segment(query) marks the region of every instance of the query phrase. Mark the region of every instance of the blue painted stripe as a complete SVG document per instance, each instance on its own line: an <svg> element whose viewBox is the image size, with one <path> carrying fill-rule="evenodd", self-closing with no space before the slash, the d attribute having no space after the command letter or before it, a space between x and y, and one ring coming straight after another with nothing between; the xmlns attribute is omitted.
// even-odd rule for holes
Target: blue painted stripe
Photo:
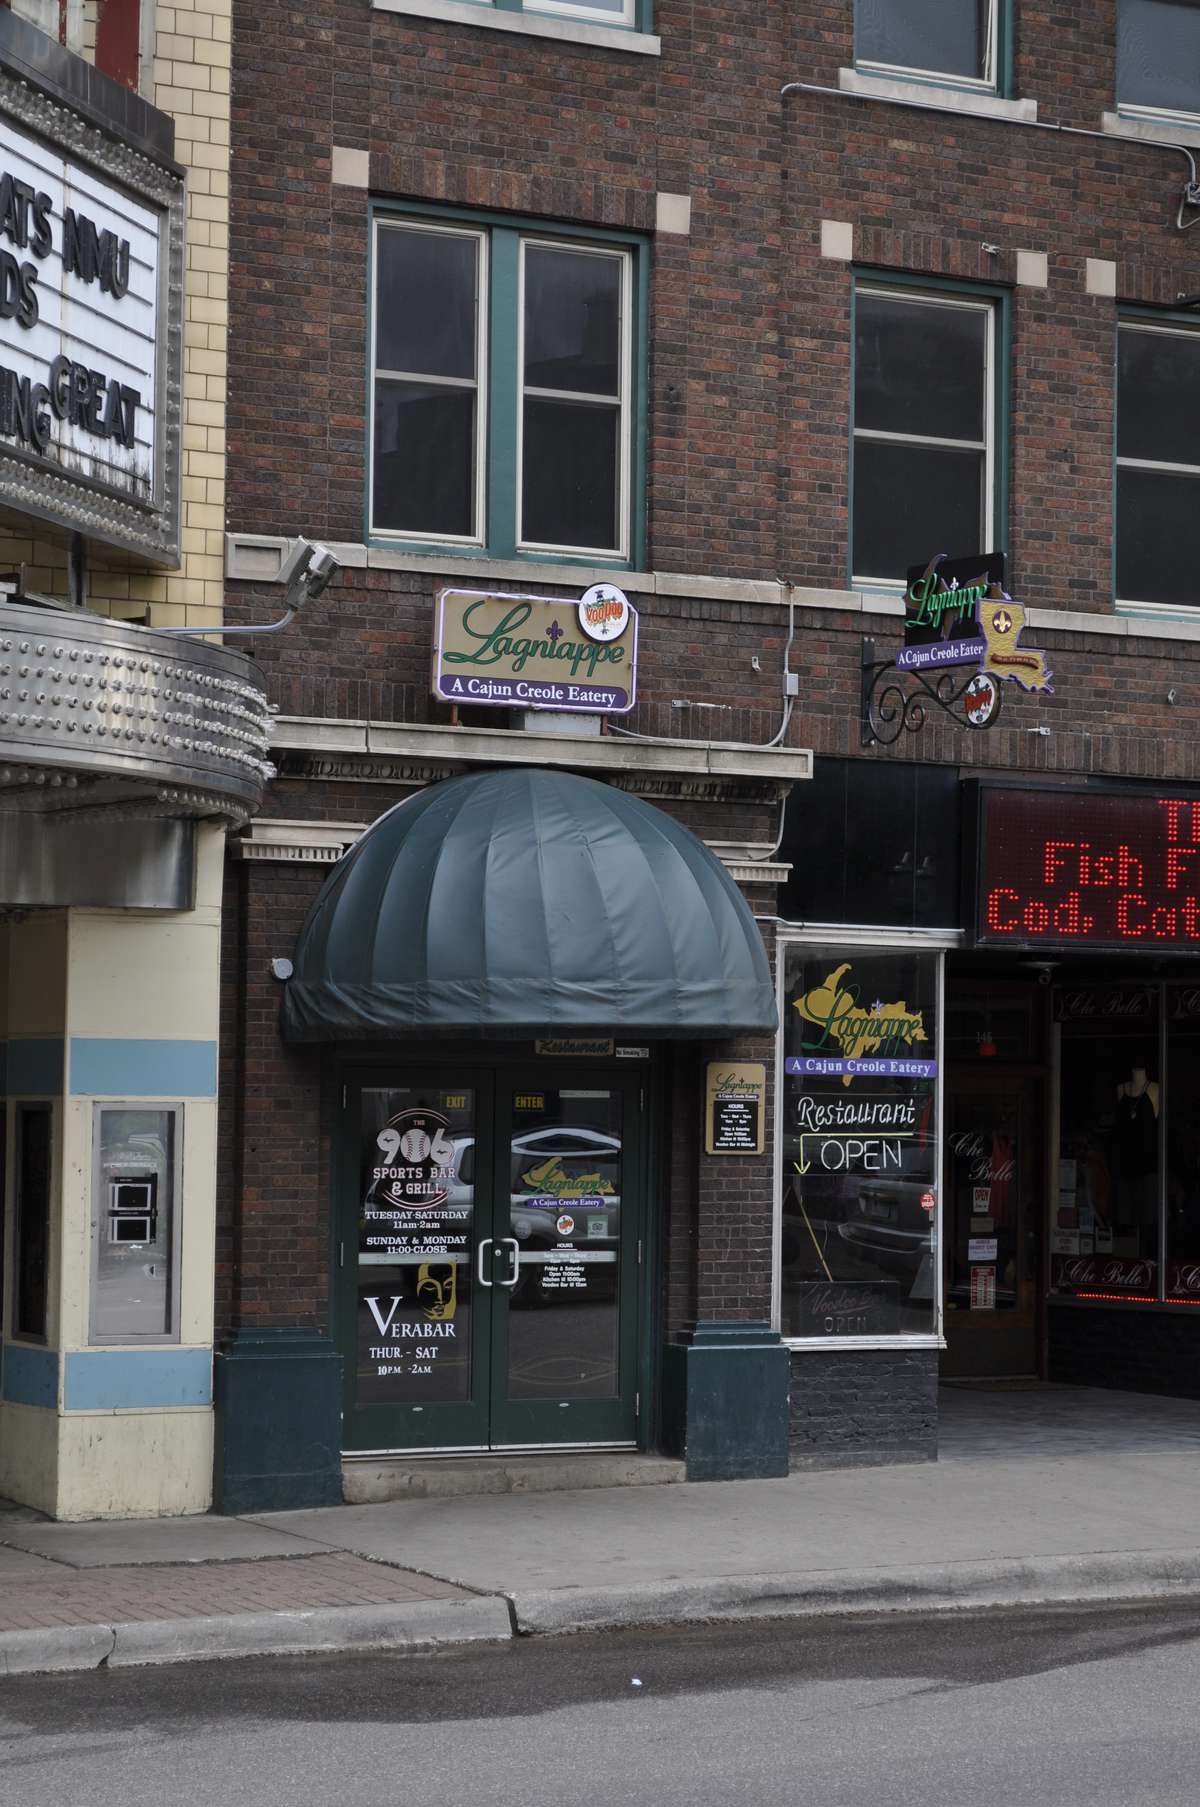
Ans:
<svg viewBox="0 0 1200 1807"><path fill-rule="evenodd" d="M64 1040L61 1036L42 1038L13 1038L3 1045L4 1092L8 1096L33 1095L59 1097L63 1089Z"/></svg>
<svg viewBox="0 0 1200 1807"><path fill-rule="evenodd" d="M217 1045L215 1041L72 1037L70 1045L70 1094L127 1097L215 1097L217 1084Z"/></svg>
<svg viewBox="0 0 1200 1807"><path fill-rule="evenodd" d="M0 1359L0 1396L7 1402L54 1409L57 1405L58 1373L58 1353L53 1350L16 1344L5 1344Z"/></svg>
<svg viewBox="0 0 1200 1807"><path fill-rule="evenodd" d="M212 1358L210 1349L158 1348L134 1351L91 1350L67 1353L64 1359L64 1405L67 1410L101 1410L206 1406L212 1402Z"/></svg>

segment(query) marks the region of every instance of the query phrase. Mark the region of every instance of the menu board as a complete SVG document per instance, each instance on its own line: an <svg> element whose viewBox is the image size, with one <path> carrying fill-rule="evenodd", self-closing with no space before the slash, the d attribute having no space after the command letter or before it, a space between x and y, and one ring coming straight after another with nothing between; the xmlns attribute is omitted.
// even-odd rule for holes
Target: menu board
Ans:
<svg viewBox="0 0 1200 1807"><path fill-rule="evenodd" d="M756 1155L764 1152L764 1112L766 1069L762 1063L709 1062L706 1073L705 1152L711 1155Z"/></svg>

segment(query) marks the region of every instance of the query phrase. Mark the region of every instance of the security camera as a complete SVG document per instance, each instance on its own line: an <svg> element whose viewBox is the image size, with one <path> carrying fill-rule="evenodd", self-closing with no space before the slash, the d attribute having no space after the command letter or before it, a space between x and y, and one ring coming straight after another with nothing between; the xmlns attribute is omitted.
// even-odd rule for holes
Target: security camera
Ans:
<svg viewBox="0 0 1200 1807"><path fill-rule="evenodd" d="M1053 982L1054 974L1059 962L1054 960L1042 960L1032 959L1023 963L1036 974L1037 983L1042 986L1048 986Z"/></svg>
<svg viewBox="0 0 1200 1807"><path fill-rule="evenodd" d="M320 595L340 568L339 562L326 546L315 544L311 548L311 557L305 576L305 583L308 599L311 600Z"/></svg>
<svg viewBox="0 0 1200 1807"><path fill-rule="evenodd" d="M339 562L327 547L303 538L294 541L281 562L277 581L287 586L287 604L290 609L297 609L304 603L317 597L325 590L340 567Z"/></svg>

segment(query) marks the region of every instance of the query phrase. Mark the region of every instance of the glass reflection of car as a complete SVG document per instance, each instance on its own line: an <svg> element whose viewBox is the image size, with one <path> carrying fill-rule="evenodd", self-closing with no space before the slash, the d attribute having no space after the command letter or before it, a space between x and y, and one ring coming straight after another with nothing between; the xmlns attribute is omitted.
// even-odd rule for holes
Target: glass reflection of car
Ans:
<svg viewBox="0 0 1200 1807"><path fill-rule="evenodd" d="M618 1137L581 1127L546 1126L513 1137L510 1168L511 1230L522 1254L533 1255L568 1244L596 1252L615 1252L619 1239L621 1141ZM456 1138L454 1143L453 1176L448 1185L447 1205L471 1209L475 1180L475 1145L472 1138ZM544 1297L540 1269L546 1264L534 1261L520 1270L512 1296L513 1304L532 1304ZM589 1291L600 1279L599 1272L589 1275ZM616 1273L614 1263L593 1264ZM573 1219L569 1229L559 1228L563 1218Z"/></svg>
<svg viewBox="0 0 1200 1807"><path fill-rule="evenodd" d="M514 1136L511 1151L511 1233L516 1237L523 1257L569 1245L582 1251L615 1254L619 1235L621 1142L618 1137L581 1127L547 1127ZM547 1301L547 1290L542 1283L547 1264L543 1260L523 1263L513 1295L513 1305L530 1305ZM616 1263L611 1260L586 1265L587 1293L593 1294L616 1278Z"/></svg>
<svg viewBox="0 0 1200 1807"><path fill-rule="evenodd" d="M905 1140L900 1147L900 1167L868 1168L862 1161L835 1173L821 1172L816 1183L807 1188L799 1171L800 1137L787 1134L784 1147L784 1185L782 1235L782 1260L785 1271L796 1266L806 1270L813 1259L813 1240L824 1253L832 1236L878 1270L899 1274L914 1275L930 1249L931 1214L919 1202L934 1187L930 1146Z"/></svg>
<svg viewBox="0 0 1200 1807"><path fill-rule="evenodd" d="M857 1172L854 1206L839 1227L839 1235L850 1247L883 1270L900 1274L914 1274L930 1251L932 1214L920 1201L934 1190L932 1149L927 1145L906 1141L900 1147L900 1168Z"/></svg>

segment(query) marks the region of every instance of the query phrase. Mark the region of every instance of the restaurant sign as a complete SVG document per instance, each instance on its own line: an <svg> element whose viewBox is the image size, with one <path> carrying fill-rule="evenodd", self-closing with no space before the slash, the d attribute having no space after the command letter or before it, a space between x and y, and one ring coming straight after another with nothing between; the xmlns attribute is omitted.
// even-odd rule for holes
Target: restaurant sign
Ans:
<svg viewBox="0 0 1200 1807"><path fill-rule="evenodd" d="M976 666L980 678L1014 682L1022 689L1052 692L1051 675L1041 651L1024 645L1025 611L1005 590L1005 555L994 552L949 561L944 554L908 570L905 601L905 644L895 659L898 670L919 671L960 666Z"/></svg>
<svg viewBox="0 0 1200 1807"><path fill-rule="evenodd" d="M874 639L864 639L862 652L861 735L863 746L894 744L902 734L921 731L932 704L959 725L978 731L992 727L999 717L1005 683L1025 691L1052 694L1053 688L1044 652L1025 642L1026 609L1005 590L1005 555L996 551L951 559L944 552L906 571L904 644L892 658L877 659Z"/></svg>
<svg viewBox="0 0 1200 1807"><path fill-rule="evenodd" d="M636 701L638 615L615 584L594 585L578 600L453 589L443 590L438 597L433 656L432 690L436 697L454 704L591 713L628 713Z"/></svg>

